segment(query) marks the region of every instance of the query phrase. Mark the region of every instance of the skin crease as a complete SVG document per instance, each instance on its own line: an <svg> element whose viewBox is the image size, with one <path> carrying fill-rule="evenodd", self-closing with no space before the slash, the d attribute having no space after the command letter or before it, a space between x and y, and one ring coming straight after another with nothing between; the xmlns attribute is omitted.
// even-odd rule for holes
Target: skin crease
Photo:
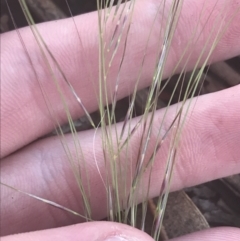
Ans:
<svg viewBox="0 0 240 241"><path fill-rule="evenodd" d="M1 111L1 157L6 157L1 160L1 181L11 185L20 187L26 191L57 202L74 210L81 212L81 203L74 180L67 164L66 157L57 138L46 138L27 145L53 128L38 86L19 41L15 32L1 35L1 55L3 65L1 75L2 102ZM180 146L171 190L175 190L240 172L240 105L240 85L221 92L199 97L187 121ZM144 234L132 228L119 224L101 222L80 224L59 228L55 228L79 222L78 218L5 188L1 186L1 222L1 236L37 230L50 229L42 231L5 237L1 240L57 240L95 240L103 240L109 237L119 235L128 240L152 240ZM96 109L96 99L89 99L93 79L97 79L94 71L89 78L88 66L93 66L97 71L97 65L94 61L97 57L97 39L96 12L75 18L82 37L82 45L77 42L76 32L71 20L65 20L54 23L43 24L39 26L40 30L63 69L72 81L90 112ZM138 69L137 58L142 55L139 51L144 45L144 34L148 29L156 1L139 1L134 18L139 18L138 25L133 25L132 36L139 36L140 41L128 53L126 60L130 67L126 65L123 71L126 77L121 84L119 91L119 98L129 94L133 88L135 76L128 69ZM169 75L188 39L194 26L194 16L198 15L202 5L207 3L206 7L211 10L214 5L215 1L191 0L184 2L182 15L177 30L178 41L173 41L173 48L166 67L165 77ZM99 203L106 203L104 191L94 166L92 152L93 131L87 131L79 134L83 142L83 150L86 154L87 166L94 195L91 198L95 218L103 218L106 214L106 210L99 208ZM234 20L214 53L212 61L216 61L229 58L240 54L240 16L238 15ZM52 90L53 86L49 82L49 73L42 67L38 49L28 28L20 30L24 40L28 43L27 47L37 68L40 79L46 86L52 102L56 104L56 113L62 122L65 121L62 107L57 104L58 99ZM175 239L179 241L198 240L237 240L240 235L239 229L227 228L204 231ZM193 68L191 64L201 51L201 48L214 19L223 7L225 1L219 0L199 42L196 46L188 65L188 69ZM163 147L157 159L152 176L152 183L158 183L162 171L160 157L166 156L167 148ZM96 155L100 161L99 166L103 174L103 169L100 134L96 134ZM74 99L66 92L73 116L82 115L81 111L77 105L73 104ZM148 86L151 72L147 65L139 87ZM230 15L240 6L240 2L236 0L227 5L226 12ZM153 39L147 61L148 65L152 67L154 48L158 40ZM175 106L170 111L164 125L167 126L173 116ZM163 111L158 111L154 122L156 127L163 114ZM155 186L150 189L150 196L156 196L160 188ZM139 144L136 136L131 147L137 149ZM72 150L71 138L67 136ZM62 28L56 27L58 23ZM79 80L80 73L83 78ZM141 14L144 10L145 15Z"/></svg>

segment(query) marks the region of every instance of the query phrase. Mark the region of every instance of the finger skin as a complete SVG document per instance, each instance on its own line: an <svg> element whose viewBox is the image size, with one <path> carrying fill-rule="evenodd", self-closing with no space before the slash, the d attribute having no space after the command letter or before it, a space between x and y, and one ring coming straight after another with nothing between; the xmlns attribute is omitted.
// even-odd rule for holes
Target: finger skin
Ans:
<svg viewBox="0 0 240 241"><path fill-rule="evenodd" d="M11 32L1 36L1 56L3 65L1 75L2 82L1 87L2 91L1 116L1 157L6 156L52 130L53 123L39 86L16 32ZM51 51L57 60L66 76L70 80L88 111L92 112L98 108L96 89L98 78L98 34L97 13L91 13L75 18L81 39L80 43L73 21L69 19L57 21L39 25L39 30ZM211 18L206 14L202 15L197 33L201 35L192 49L192 54L188 62L187 70L193 68L208 39L215 22L221 15L223 9L229 19L239 7L240 0L231 0L227 5L225 0L212 1L202 0L185 0L182 11L169 55L165 70L164 77L169 76L180 58L199 21L199 17L202 7L206 6L206 13L211 13ZM149 31L160 1L152 0L150 1L137 1L131 29L128 40L128 47L122 69L118 97L121 98L130 94L134 88L138 72L140 67ZM64 109L43 58L41 52L28 27L20 31L38 75L39 81L43 87L54 109L56 116L60 123L67 121ZM240 14L238 14L221 40L211 60L213 62L232 57L240 53L239 37L240 33ZM153 33L148 49L139 88L149 86L155 66L156 50L159 44L159 19L154 26ZM53 69L63 88L73 118L81 116L83 112L65 84L59 72L54 65ZM113 89L118 70L117 62L111 67L108 90L110 95ZM211 42L206 46L206 53L210 52ZM166 1L167 8L171 1ZM184 66L180 65L178 71Z"/></svg>
<svg viewBox="0 0 240 241"><path fill-rule="evenodd" d="M153 239L146 234L140 231L129 226L117 223L105 222L91 222L87 223L79 224L76 225L60 228L41 231L29 233L25 233L11 236L3 237L0 239L3 241L41 241L39 240L50 241L54 240L63 241L80 241L78 240L85 241L153 241ZM120 239L115 239L118 237Z"/></svg>
<svg viewBox="0 0 240 241"><path fill-rule="evenodd" d="M188 235L173 239L170 241L193 241L191 240L198 241L238 241L240 236L240 230L239 228L235 228L226 227L222 228L217 228L209 229L202 231L194 233Z"/></svg>
<svg viewBox="0 0 240 241"><path fill-rule="evenodd" d="M120 237L120 241L150 241L154 240L144 233L132 228L132 227L120 224L107 222L92 222L90 223L78 224L76 225L53 229L41 231L26 233L4 237L1 238L2 241L36 241L40 240L49 241L55 240L62 241L68 240L75 241L107 241L108 238L116 238L116 236ZM171 241L232 241L238 241L240 234L240 228L215 228L201 231L184 236L173 239ZM108 240L111 241L119 241L117 240Z"/></svg>
<svg viewBox="0 0 240 241"><path fill-rule="evenodd" d="M240 172L240 151L239 147L240 139L240 104L240 85L217 93L199 97L194 102L194 109L189 113L178 150L175 168L173 175L172 190L176 190L226 176L235 174ZM25 191L56 202L62 205L82 213L82 208L81 196L65 153L58 138L54 137L39 141L1 161L1 181ZM4 221L1 228L7 234L57 227L81 221L79 218L11 190L2 187L2 203L1 216ZM91 189L91 204L94 219L103 219L107 214L107 206L106 193L96 166L94 151L101 174L105 176L106 172L101 144L101 132L96 134L93 148L93 131L87 131L79 134L89 176ZM150 192L151 197L158 196L160 188L157 184L162 182L163 169L168 151L168 144L166 140L158 153L151 175L152 181L155 185L151 185ZM132 139L131 144L133 167L139 145L139 137L137 132ZM154 122L154 129L153 133L157 133L157 129L162 118L163 112L158 110ZM166 129L175 113L175 109L173 105L169 110L168 119L164 125ZM69 148L75 153L74 144L69 134ZM150 144L150 149L154 144L156 140L153 135ZM146 177L142 185L147 185L148 181ZM152 155L150 150L148 156Z"/></svg>

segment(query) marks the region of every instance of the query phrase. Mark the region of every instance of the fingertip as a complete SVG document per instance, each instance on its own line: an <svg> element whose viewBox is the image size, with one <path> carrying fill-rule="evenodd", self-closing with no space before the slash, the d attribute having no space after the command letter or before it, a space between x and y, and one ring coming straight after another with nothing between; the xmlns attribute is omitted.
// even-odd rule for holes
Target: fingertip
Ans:
<svg viewBox="0 0 240 241"><path fill-rule="evenodd" d="M191 240L198 241L239 241L240 233L240 228L226 227L222 228L216 228L208 229L194 233L177 238L170 240L173 241L193 241Z"/></svg>
<svg viewBox="0 0 240 241"><path fill-rule="evenodd" d="M14 235L7 236L2 238L2 241L22 241L31 240L38 241L42 240L49 241L55 240L62 241L69 241L67 240L76 241L80 241L78 240L85 241L153 241L153 239L145 233L130 226L118 223L110 222L105 222L91 222L64 227L40 231L26 233Z"/></svg>

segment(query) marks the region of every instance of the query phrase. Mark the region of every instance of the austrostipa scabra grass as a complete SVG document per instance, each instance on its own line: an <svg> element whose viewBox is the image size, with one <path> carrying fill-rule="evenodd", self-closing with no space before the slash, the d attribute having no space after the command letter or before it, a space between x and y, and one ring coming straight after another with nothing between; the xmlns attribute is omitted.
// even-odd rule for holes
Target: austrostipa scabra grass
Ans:
<svg viewBox="0 0 240 241"><path fill-rule="evenodd" d="M228 1L203 1L195 5L199 8L190 29L183 38L180 34L180 29L185 19L184 10L190 2L186 1L142 1L138 0L126 1L97 1L97 12L66 20L68 28L51 32L54 37L63 39L72 50L73 41L75 50L67 57L70 64L66 65L60 53L55 49L54 42L50 43L41 25L36 25L27 5L28 1L18 0L30 27L26 30L18 29L17 32L29 65L34 74L31 81L36 81L38 86L37 95L42 96L44 104L44 114L50 128L55 128L63 149L61 161L65 160L61 183L73 182L72 176L77 184L73 195L77 196L78 203L77 212L73 211L60 200L48 200L35 190L26 190L22 187L4 180L4 185L13 186L17 190L39 200L83 217L83 221L101 219L107 216L108 220L126 223L145 231L148 199L154 195L159 195L159 200L152 225L151 236L158 240L170 185L174 164L178 154L179 143L187 116L191 112L192 100L198 89L205 67L211 60L211 55L233 19L239 12L239 5L235 10L234 15L229 15L230 6ZM165 109L157 111L158 98L164 91L169 79L176 72L181 73ZM135 118L135 106L138 90L148 86L147 100L140 116ZM86 133L77 133L74 120L83 114L93 129ZM129 95L128 108L121 123L117 118L116 109L118 100ZM184 88L180 79L189 68L194 69ZM180 87L179 103L170 107L171 100L175 94ZM197 44L204 36L204 41L196 59L195 53ZM61 125L65 122L69 123L70 134L65 134ZM98 110L99 121L94 120L90 112ZM60 165L57 158L52 157L54 165ZM26 31L31 32L30 40L26 40ZM31 52L32 44L37 48L36 52ZM13 14L12 19L17 29L17 23ZM206 29L208 22L211 22L211 29ZM66 9L72 9L66 0ZM153 191L153 186L157 186L158 191ZM71 175L65 175L66 168ZM64 187L59 189L64 193ZM51 155L50 145L48 154ZM54 29L53 23L49 23ZM92 186L96 185L98 190ZM139 212L141 212L139 223ZM100 200L97 204L96 199Z"/></svg>

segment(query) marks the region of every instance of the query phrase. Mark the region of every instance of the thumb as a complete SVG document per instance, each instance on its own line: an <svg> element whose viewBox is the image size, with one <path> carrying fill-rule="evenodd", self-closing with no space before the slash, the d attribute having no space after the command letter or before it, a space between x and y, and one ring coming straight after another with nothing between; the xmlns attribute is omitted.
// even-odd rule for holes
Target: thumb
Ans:
<svg viewBox="0 0 240 241"><path fill-rule="evenodd" d="M26 241L24 240L39 241L41 240L48 241L56 240L61 241L80 241L78 240L85 241L153 241L153 239L145 233L126 225L118 223L109 222L105 222L91 222L58 228L32 232L13 235L2 237L1 241Z"/></svg>

